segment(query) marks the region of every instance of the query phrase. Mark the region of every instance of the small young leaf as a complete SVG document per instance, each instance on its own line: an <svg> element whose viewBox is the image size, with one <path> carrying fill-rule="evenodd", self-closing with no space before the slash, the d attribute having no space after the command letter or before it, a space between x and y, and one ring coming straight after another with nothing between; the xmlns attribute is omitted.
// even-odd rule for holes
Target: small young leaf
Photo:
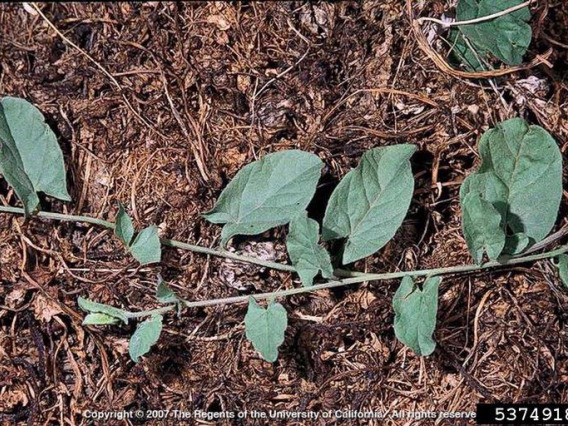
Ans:
<svg viewBox="0 0 568 426"><path fill-rule="evenodd" d="M119 319L115 317L102 313L89 313L84 319L82 323L84 325L104 325L117 324L119 321Z"/></svg>
<svg viewBox="0 0 568 426"><path fill-rule="evenodd" d="M133 256L141 265L145 265L153 263L157 263L161 261L161 245L156 226L151 226L142 230L136 237L130 248L130 251Z"/></svg>
<svg viewBox="0 0 568 426"><path fill-rule="evenodd" d="M129 247L133 237L134 233L134 228L132 220L125 210L121 202L118 203L119 209L116 219L115 231L115 235L121 240L126 247Z"/></svg>
<svg viewBox="0 0 568 426"><path fill-rule="evenodd" d="M180 299L166 283L159 274L156 292L156 297L158 302L166 304L171 303L176 303L180 302Z"/></svg>
<svg viewBox="0 0 568 426"><path fill-rule="evenodd" d="M66 173L63 160L63 156L55 135L46 123L42 114L35 106L23 99L8 97L4 97L0 102L0 169L7 182L13 187L24 206L26 214L31 214L40 203L36 193L41 192L62 200L71 201L66 188Z"/></svg>
<svg viewBox="0 0 568 426"><path fill-rule="evenodd" d="M501 216L501 228L508 234L524 234L533 244L540 241L547 236L555 223L562 195L562 156L555 141L546 130L538 126L529 126L527 122L517 117L501 123L484 134L479 143L479 149L482 160L482 164L478 171L465 178L460 190L461 204L469 193L479 193L482 199L491 203ZM517 235L518 242L508 241L507 249L513 248L517 252L526 242L525 236ZM505 250L504 254L516 254Z"/></svg>
<svg viewBox="0 0 568 426"><path fill-rule="evenodd" d="M418 288L410 276L405 276L393 299L393 306L395 313L394 327L396 338L411 349L419 356L428 356L434 351L436 344L432 337L435 329L438 304L438 291L441 277L431 277L426 279L423 285L423 289Z"/></svg>
<svg viewBox="0 0 568 426"><path fill-rule="evenodd" d="M515 234L507 236L505 246L503 250L503 254L514 255L518 254L523 251L529 246L530 242L530 238L525 234L521 232Z"/></svg>
<svg viewBox="0 0 568 426"><path fill-rule="evenodd" d="M127 315L125 311L111 306L95 302L85 298L79 297L78 302L79 307L86 312L91 313L98 313L105 314L123 321L126 325L128 323L128 319Z"/></svg>
<svg viewBox="0 0 568 426"><path fill-rule="evenodd" d="M414 181L409 160L417 148L413 145L403 144L393 146L374 148L364 154L358 167L350 171L341 181L332 194L327 207L323 223L323 240L347 238L343 255L343 264L347 264L370 255L382 248L394 235L402 223L410 204L414 187Z"/></svg>
<svg viewBox="0 0 568 426"><path fill-rule="evenodd" d="M245 327L247 339L252 342L254 347L262 356L267 362L275 362L278 355L278 347L283 343L284 339L285 331L287 327L287 313L284 307L280 303L271 302L266 310L263 308L251 297L249 301L248 310L245 319Z"/></svg>
<svg viewBox="0 0 568 426"><path fill-rule="evenodd" d="M137 329L131 337L129 344L129 353L131 358L135 363L139 362L141 356L145 355L158 340L160 336L162 328L162 322L163 318L162 315L154 315L149 319L137 325Z"/></svg>
<svg viewBox="0 0 568 426"><path fill-rule="evenodd" d="M464 198L462 204L462 212L463 218L462 225L465 238L474 261L478 264L482 262L484 250L491 260L496 260L504 249L506 238L505 231L500 227L501 217L498 211L494 208L492 204L484 200L476 193L469 193Z"/></svg>
<svg viewBox="0 0 568 426"><path fill-rule="evenodd" d="M298 150L286 150L267 155L262 159L249 164L240 170L221 194L214 208L210 211L203 214L204 218L213 223L225 224L221 234L221 243L224 247L229 239L235 235L253 235L261 233L271 228L288 223L294 216L305 209L313 196L319 179L323 163L316 155Z"/></svg>
<svg viewBox="0 0 568 426"><path fill-rule="evenodd" d="M319 236L319 225L315 220L308 218L306 211L296 216L289 224L289 233L287 239L287 249L292 262L298 273L304 286L312 286L314 277L321 271L323 278L331 278L333 275L333 269L328 252L318 244Z"/></svg>
<svg viewBox="0 0 568 426"><path fill-rule="evenodd" d="M530 44L532 36L531 26L527 23L531 17L528 7L527 7L484 22L467 25L460 25L457 29L467 37L473 47L480 53L489 52L508 65L520 65L525 54ZM461 21L469 20L491 15L521 4L524 0L459 0L457 7L456 20Z"/></svg>
<svg viewBox="0 0 568 426"><path fill-rule="evenodd" d="M562 255L558 256L558 260L556 265L558 269L559 275L563 284L568 288L568 255L566 254L560 254Z"/></svg>

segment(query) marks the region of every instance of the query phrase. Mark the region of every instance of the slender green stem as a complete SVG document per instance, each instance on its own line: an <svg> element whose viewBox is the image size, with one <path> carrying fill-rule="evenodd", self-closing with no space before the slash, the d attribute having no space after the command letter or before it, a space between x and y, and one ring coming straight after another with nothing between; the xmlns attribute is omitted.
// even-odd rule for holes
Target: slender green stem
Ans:
<svg viewBox="0 0 568 426"><path fill-rule="evenodd" d="M397 279L405 276L418 277L424 277L438 275L451 275L469 272L477 272L489 269L526 263L555 257L568 251L568 245L564 245L552 251L520 257L504 258L479 265L464 265L449 267L375 274L335 269L335 275L345 279L332 281L307 287L302 287L250 295L246 295L200 301L181 301L185 306L191 308L230 304L246 302L251 296L258 300L271 299L343 286L369 281L379 281ZM296 268L292 266L241 255L222 250L218 250L167 239L163 239L162 243L167 246L210 255L218 256L280 270L294 272ZM85 222L103 226L110 229L114 229L114 223L86 216L79 216L45 212L38 212L37 216L49 219L65 221ZM126 313L129 318L137 318L164 313L173 310L177 305L173 304L152 310ZM0 212L19 214L24 214L24 209L0 206Z"/></svg>
<svg viewBox="0 0 568 426"><path fill-rule="evenodd" d="M405 276L420 277L447 275L453 275L468 272L478 272L493 268L515 265L555 257L561 254L568 252L568 244L555 250L549 252L528 256L515 258L505 259L498 261L491 261L481 265L464 265L451 267L387 273L375 274L369 274L344 271L350 277L339 281L332 281L307 287L302 287L279 291L217 299L213 299L202 301L184 302L185 306L190 307L199 307L229 304L244 302L253 297L257 300L270 299L289 296L303 293L344 286L369 281L380 281L398 279Z"/></svg>
<svg viewBox="0 0 568 426"><path fill-rule="evenodd" d="M368 274L345 271L351 277L338 281L332 281L307 287L302 287L270 292L248 295L237 296L199 301L192 301L182 300L182 303L189 308L234 304L247 302L251 296L256 300L274 299L294 295L326 289L335 288L368 281L378 281L398 279L405 276L420 277L447 275L452 275L469 272L480 272L488 269L508 266L526 263L555 257L568 252L568 244L552 251L523 257L504 259L497 261L491 261L481 265L463 265L451 267L418 270L376 274ZM176 305L170 305L163 308L128 314L129 318L137 318L156 314L174 309ZM355 274L359 276L351 276Z"/></svg>
<svg viewBox="0 0 568 426"><path fill-rule="evenodd" d="M277 270L292 272L296 272L293 266L270 261L252 257L241 255L224 250L219 250L186 243L175 240L163 239L161 241L163 245L184 250L192 251L194 252L226 258L246 263L251 263Z"/></svg>
<svg viewBox="0 0 568 426"><path fill-rule="evenodd" d="M177 305L173 304L172 305L168 305L160 308L150 310L135 312L126 312L126 317L130 319L139 318L149 316L162 314L175 309Z"/></svg>
<svg viewBox="0 0 568 426"><path fill-rule="evenodd" d="M105 227L111 229L115 229L115 224L104 220L91 217L87 216L71 215L41 211L36 213L33 217L39 217L54 220L60 221L77 222L82 222L89 223ZM12 207L6 206L0 206L0 212L16 214L21 215L25 215L25 212L23 208Z"/></svg>
<svg viewBox="0 0 568 426"><path fill-rule="evenodd" d="M564 253L568 252L568 245L564 245L554 250L548 252L520 257L512 257L510 258L504 257L494 261L490 261L480 265L461 265L452 267L438 268L400 272L379 274L350 272L351 276L356 275L355 277L346 279L341 281L348 284L366 281L377 281L391 279L401 278L405 276L418 277L423 276L446 275L480 271L488 269L521 264L555 257Z"/></svg>
<svg viewBox="0 0 568 426"><path fill-rule="evenodd" d="M295 272L295 268L293 266L256 258L237 254L224 250L219 250L190 244L175 240L167 239L161 239L162 244L169 247L210 255L226 258L246 263L250 263L269 268L282 271ZM82 222L98 225L114 230L115 224L111 222L87 216L70 215L40 211L32 217L44 218L59 221ZM14 207L0 206L0 212L24 215L24 209Z"/></svg>

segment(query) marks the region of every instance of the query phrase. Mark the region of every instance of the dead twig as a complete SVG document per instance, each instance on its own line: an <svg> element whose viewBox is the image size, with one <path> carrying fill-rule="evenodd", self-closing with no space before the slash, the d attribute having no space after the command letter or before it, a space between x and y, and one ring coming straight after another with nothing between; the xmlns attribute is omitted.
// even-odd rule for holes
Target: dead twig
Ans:
<svg viewBox="0 0 568 426"><path fill-rule="evenodd" d="M103 74L105 74L118 89L125 103L132 113L133 113L137 120L164 139L167 137L157 129L136 111L126 96L122 87L110 72L109 72L86 52L68 38L52 23L35 3L29 3L33 8L41 17L48 26L64 41L90 60Z"/></svg>
<svg viewBox="0 0 568 426"><path fill-rule="evenodd" d="M184 135L189 143L199 171L204 181L207 182L209 181L209 177L205 170L204 164L204 160L202 157L202 151L199 150L192 141L189 132L184 123L178 111L175 106L171 97L168 90L168 84L165 76L162 71L161 76L165 94L173 114L181 129ZM195 131L196 135L200 135L198 131Z"/></svg>
<svg viewBox="0 0 568 426"><path fill-rule="evenodd" d="M409 98L418 100L431 106L435 108L439 108L439 104L423 95L411 93L396 89L386 88L374 88L370 89L359 89L347 96L331 108L322 119L323 126L331 116L338 108L344 104L351 98L361 93L386 94L392 94L405 96Z"/></svg>

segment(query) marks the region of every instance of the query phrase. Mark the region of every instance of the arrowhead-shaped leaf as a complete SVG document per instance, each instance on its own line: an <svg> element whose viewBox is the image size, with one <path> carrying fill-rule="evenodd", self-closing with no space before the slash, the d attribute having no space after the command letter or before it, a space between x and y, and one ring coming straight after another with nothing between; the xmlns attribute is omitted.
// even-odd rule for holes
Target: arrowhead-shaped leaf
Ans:
<svg viewBox="0 0 568 426"><path fill-rule="evenodd" d="M31 214L40 203L36 193L41 192L62 200L71 201L66 188L66 174L62 154L55 135L46 123L42 114L36 107L23 99L8 97L4 97L0 102L0 169L7 182L13 187L24 206L26 214Z"/></svg>
<svg viewBox="0 0 568 426"><path fill-rule="evenodd" d="M414 187L414 181L409 160L417 148L413 145L402 144L393 146L374 148L363 155L359 166L348 173L341 181L332 194L327 207L323 224L323 239L328 240L347 237L343 255L343 264L347 264L375 253L392 238L402 223L410 204Z"/></svg>
<svg viewBox="0 0 568 426"><path fill-rule="evenodd" d="M471 254L477 264L482 262L484 250L488 256L492 260L497 259L505 247L506 235L500 225L501 221L501 216L491 203L482 199L477 193L469 193L464 198L462 204L462 213L463 217L462 224L464 235Z"/></svg>
<svg viewBox="0 0 568 426"><path fill-rule="evenodd" d="M139 362L141 356L145 355L158 340L160 336L162 328L162 322L163 318L162 315L154 315L149 319L137 325L137 329L131 337L129 344L129 353L131 358L135 363Z"/></svg>
<svg viewBox="0 0 568 426"><path fill-rule="evenodd" d="M484 22L458 26L458 30L465 35L478 54L483 57L488 51L508 65L518 65L522 63L523 57L529 47L532 36L532 30L528 22L531 17L528 7L521 9ZM521 4L524 0L459 0L457 8L456 21L463 21L470 20L491 15ZM468 57L468 53L463 56Z"/></svg>
<svg viewBox="0 0 568 426"><path fill-rule="evenodd" d="M179 298L174 292L166 283L161 276L158 276L158 282L156 292L156 297L158 302L166 304L171 303L176 303L181 302Z"/></svg>
<svg viewBox="0 0 568 426"><path fill-rule="evenodd" d="M436 344L432 337L435 330L438 305L438 293L439 285L441 281L441 277L433 277L426 279L421 290L416 284L411 277L405 276L393 299L393 307L395 312L394 327L396 337L404 344L414 351L417 355L424 356L428 356L434 351Z"/></svg>
<svg viewBox="0 0 568 426"><path fill-rule="evenodd" d="M118 202L119 210L116 219L115 230L115 234L123 243L127 247L129 247L133 237L134 233L134 228L132 220L123 207L122 203Z"/></svg>
<svg viewBox="0 0 568 426"><path fill-rule="evenodd" d="M534 125L530 126L523 119L515 118L500 123L497 127L486 132L482 137L479 144L479 150L483 162L479 170L465 179L460 190L462 206L465 198L469 193L475 193L488 202L500 213L502 230L508 235L507 248L515 251L507 254L517 254L517 251L526 246L526 237L534 244L547 236L555 223L562 195L562 156L555 141L545 129Z"/></svg>
<svg viewBox="0 0 568 426"><path fill-rule="evenodd" d="M253 235L261 233L271 228L288 223L294 216L305 209L313 196L318 182L323 164L316 155L297 150L287 150L266 155L263 159L251 163L240 170L221 194L214 208L202 216L210 222L224 224L221 244L225 245L233 235Z"/></svg>
<svg viewBox="0 0 568 426"><path fill-rule="evenodd" d="M308 218L306 211L296 216L289 224L289 233L287 237L287 249L292 262L298 273L304 286L312 286L314 277L321 271L323 278L331 278L333 275L333 269L328 252L318 244L319 238L319 225L315 220Z"/></svg>
<svg viewBox="0 0 568 426"><path fill-rule="evenodd" d="M130 247L130 251L133 256L141 265L145 265L153 263L159 263L161 260L161 245L158 233L157 227L151 226L144 229L139 233Z"/></svg>
<svg viewBox="0 0 568 426"><path fill-rule="evenodd" d="M78 300L78 304L81 309L91 314L98 313L106 315L120 320L127 324L128 320L127 313L121 309L117 308L107 305L95 302L85 298L79 297Z"/></svg>
<svg viewBox="0 0 568 426"><path fill-rule="evenodd" d="M121 240L128 250L141 265L145 265L153 263L157 263L161 261L161 244L157 228L153 226L148 227L139 232L134 241L132 241L135 231L132 220L129 215L125 212L124 207L119 202L119 210L117 215L114 233Z"/></svg>
<svg viewBox="0 0 568 426"><path fill-rule="evenodd" d="M245 319L245 327L247 339L252 342L254 347L262 356L267 362L275 362L278 355L278 347L283 343L284 339L285 331L287 327L287 313L284 307L278 303L271 302L266 310L263 308L251 297L249 301L248 310Z"/></svg>

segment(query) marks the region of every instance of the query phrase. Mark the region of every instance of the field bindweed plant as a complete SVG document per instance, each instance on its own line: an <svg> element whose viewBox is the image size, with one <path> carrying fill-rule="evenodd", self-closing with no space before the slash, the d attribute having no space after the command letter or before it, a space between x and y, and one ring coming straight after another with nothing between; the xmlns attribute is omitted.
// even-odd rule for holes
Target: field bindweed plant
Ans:
<svg viewBox="0 0 568 426"><path fill-rule="evenodd" d="M500 123L481 137L478 147L482 162L478 170L465 179L460 190L463 233L474 263L444 268L374 274L347 270L342 267L374 254L392 239L404 220L412 200L414 181L410 160L416 150L415 145L405 144L374 148L364 153L357 167L345 175L330 196L320 230L318 222L308 217L306 209L314 195L324 163L315 154L297 150L284 150L269 154L243 167L222 192L213 208L202 217L221 226L221 248L209 248L159 237L155 225L138 231L123 206L119 204L115 223L89 217L39 211L38 191L68 202L63 157L55 136L37 109L25 100L6 97L0 103L0 171L22 202L24 208L0 206L0 212L21 214L65 221L81 221L110 228L132 256L142 265L160 263L162 245L231 259L298 274L303 286L285 290L202 301L188 301L179 296L158 276L155 301L162 306L147 311L133 312L79 297L78 305L86 313L83 325L112 326L139 321L129 345L131 359L137 363L159 339L165 314L189 308L247 302L248 308L244 321L247 338L266 361L275 362L289 322L286 310L277 300L286 296L369 281L403 279L393 298L395 336L418 355L428 356L436 349L434 336L438 306L438 293L443 275L472 272L545 259L553 259L563 283L568 287L568 245L538 254L530 254L545 247L556 220L562 195L562 157L556 142L544 129L517 117ZM278 226L288 226L286 246L291 264L283 264L240 255L224 249L235 235L256 235ZM342 241L340 252L330 254L321 241Z"/></svg>
<svg viewBox="0 0 568 426"><path fill-rule="evenodd" d="M452 54L470 71L482 71L491 69L491 58L495 57L507 65L520 65L532 39L532 29L528 22L531 18L530 10L526 4L523 8L524 0L503 0L497 2L493 0L459 0L456 10L456 26L450 31L449 40L453 48ZM512 11L490 20L484 20L483 17L508 11L508 9ZM478 19L483 20L474 24L464 25L458 23ZM518 6L522 7L515 11Z"/></svg>

